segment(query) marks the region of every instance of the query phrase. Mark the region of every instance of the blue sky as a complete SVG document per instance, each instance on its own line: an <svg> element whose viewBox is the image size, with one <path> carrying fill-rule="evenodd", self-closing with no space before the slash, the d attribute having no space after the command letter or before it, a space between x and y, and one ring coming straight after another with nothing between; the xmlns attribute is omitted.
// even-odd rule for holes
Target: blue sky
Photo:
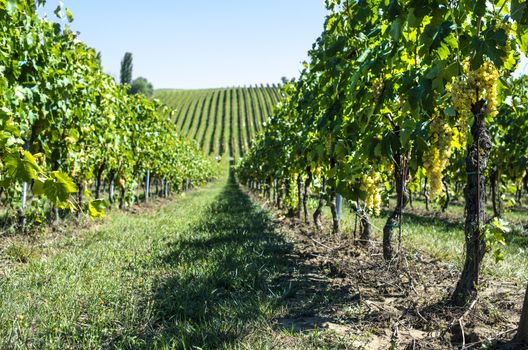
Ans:
<svg viewBox="0 0 528 350"><path fill-rule="evenodd" d="M150 80L156 88L198 88L236 86L265 83L279 83L282 76L292 77L297 76L312 44L322 31L326 11L323 0L161 0L152 1L121 0L63 0L64 5L72 11L75 19L71 26L73 30L81 32L81 39L102 53L104 71L118 77L120 61L126 51L132 52L134 59L134 77L143 76ZM47 0L46 12L54 19L53 12L59 2L55 0Z"/></svg>
<svg viewBox="0 0 528 350"><path fill-rule="evenodd" d="M118 78L120 62L125 52L132 52L134 57L134 77L143 76L152 82L156 88L203 88L250 85L264 83L278 83L282 76L292 77L298 76L302 61L306 59L308 51L322 30L326 12L323 0L158 0L154 1L122 0L63 0L64 5L72 11L75 19L71 26L75 31L81 32L80 38L102 53L104 71ZM47 0L46 12L53 18L53 11L60 2L56 0ZM523 59L519 66L519 71L528 72L528 60Z"/></svg>

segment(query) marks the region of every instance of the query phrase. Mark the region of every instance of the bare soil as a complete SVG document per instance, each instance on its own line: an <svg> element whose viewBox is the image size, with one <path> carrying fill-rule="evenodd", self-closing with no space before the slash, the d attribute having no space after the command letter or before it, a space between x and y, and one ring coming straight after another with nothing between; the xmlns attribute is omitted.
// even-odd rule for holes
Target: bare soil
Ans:
<svg viewBox="0 0 528 350"><path fill-rule="evenodd" d="M295 248L288 258L292 261L290 272L276 281L285 289L284 302L287 311L284 316L275 320L277 329L282 328L291 332L309 332L315 329L326 330L355 339L349 348L378 349L469 349L492 348L502 341L511 339L517 327L525 287L509 281L484 280L482 284L478 299L463 309L449 305L449 296L458 280L459 272L452 264L434 259L413 249L412 253L403 248L396 260L386 263L383 259L381 242L373 241L367 246L363 246L342 235L334 235L329 232L317 232L313 225L304 223L299 219L287 217L281 212L270 208L274 214L276 222L294 243ZM330 223L325 223L324 227L330 227Z"/></svg>

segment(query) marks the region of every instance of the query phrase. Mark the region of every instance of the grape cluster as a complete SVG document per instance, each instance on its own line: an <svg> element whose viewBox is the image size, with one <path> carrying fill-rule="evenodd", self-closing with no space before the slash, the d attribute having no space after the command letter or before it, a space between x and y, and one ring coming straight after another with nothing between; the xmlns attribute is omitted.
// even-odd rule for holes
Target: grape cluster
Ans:
<svg viewBox="0 0 528 350"><path fill-rule="evenodd" d="M443 194L442 178L443 179L442 173L448 165L450 157L451 157L455 142L460 143L454 136L457 136L456 128L453 128L442 120L442 118L435 118L430 125L429 132L431 147L424 155L424 166L428 179L428 183L431 196L434 199Z"/></svg>
<svg viewBox="0 0 528 350"><path fill-rule="evenodd" d="M121 189L125 188L126 182L125 177L124 179L123 175L120 175L118 179L117 183L120 189L121 187Z"/></svg>
<svg viewBox="0 0 528 350"><path fill-rule="evenodd" d="M374 172L372 173L363 175L361 182L361 190L367 193L367 196L365 200L365 203L367 210L377 216L380 215L381 205L381 197L379 189L379 183L381 178L380 173Z"/></svg>
<svg viewBox="0 0 528 350"><path fill-rule="evenodd" d="M500 75L498 69L490 62L484 62L477 70L471 70L469 61L465 61L463 65L464 74L456 79L448 86L451 96L452 105L460 116L468 118L471 114L471 107L476 103L477 99L485 99L487 102L487 114L492 117L496 116L498 112L497 107L497 82Z"/></svg>
<svg viewBox="0 0 528 350"><path fill-rule="evenodd" d="M374 100L378 100L382 93L384 88L384 82L382 78L377 78L375 79L374 79L372 88Z"/></svg>

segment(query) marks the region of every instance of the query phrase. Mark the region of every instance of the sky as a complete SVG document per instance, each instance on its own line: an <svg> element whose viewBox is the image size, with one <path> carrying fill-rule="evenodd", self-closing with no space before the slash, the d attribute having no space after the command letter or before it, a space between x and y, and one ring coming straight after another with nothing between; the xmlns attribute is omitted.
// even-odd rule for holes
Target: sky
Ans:
<svg viewBox="0 0 528 350"><path fill-rule="evenodd" d="M69 26L75 31L80 31L80 39L101 52L104 71L115 77L119 76L120 63L125 52L133 53L134 77L143 76L153 83L155 88L181 88L190 89L279 83L282 77L297 77L302 67L302 61L307 59L307 52L322 31L326 11L323 0L160 0L153 1L123 0L63 0L63 5L73 12L74 22ZM53 13L60 1L48 0L44 11L50 19L56 19Z"/></svg>
<svg viewBox="0 0 528 350"><path fill-rule="evenodd" d="M290 78L298 76L308 51L322 31L326 11L323 0L160 0L153 1L124 0L63 0L63 4L72 11L75 21L69 26L80 33L80 39L101 52L104 71L118 79L121 60L125 52L133 52L134 78L142 76L152 82L155 88L169 88L192 89L279 83L283 76ZM60 1L48 0L43 12L56 21L53 13ZM528 72L528 60L523 58L515 75Z"/></svg>

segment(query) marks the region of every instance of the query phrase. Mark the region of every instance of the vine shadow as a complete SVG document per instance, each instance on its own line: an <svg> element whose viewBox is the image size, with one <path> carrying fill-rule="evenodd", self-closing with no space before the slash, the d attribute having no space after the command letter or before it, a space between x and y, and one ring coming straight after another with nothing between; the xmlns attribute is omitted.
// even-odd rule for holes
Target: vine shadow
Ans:
<svg viewBox="0 0 528 350"><path fill-rule="evenodd" d="M269 319L281 302L281 290L273 281L287 270L292 263L288 257L293 248L277 231L272 219L267 212L252 203L249 197L241 190L231 169L227 185L211 206L202 220L187 231L188 237L176 239L169 243L169 252L159 257L158 263L167 265L170 274L160 279L153 289L154 317L150 330L142 334L148 348L177 348L181 349L200 348L221 348L234 343L249 332L252 325L262 320Z"/></svg>

